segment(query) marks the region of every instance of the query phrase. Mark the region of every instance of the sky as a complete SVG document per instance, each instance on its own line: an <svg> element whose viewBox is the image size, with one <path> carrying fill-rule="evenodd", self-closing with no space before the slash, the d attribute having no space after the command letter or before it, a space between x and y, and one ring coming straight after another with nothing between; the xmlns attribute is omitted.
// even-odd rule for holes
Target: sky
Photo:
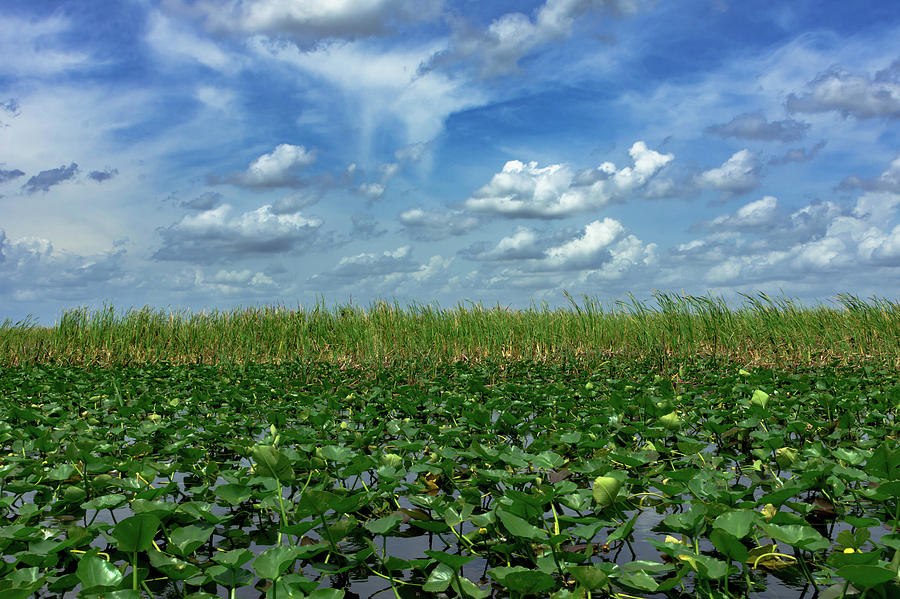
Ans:
<svg viewBox="0 0 900 599"><path fill-rule="evenodd" d="M73 307L207 311L262 306L369 305L376 300L451 308L471 302L517 308L566 305L565 293L608 301L662 291L739 299L761 292L810 304L830 302L840 293L896 299L900 284L900 8L885 0L835 1L495 0L5 0L0 7L0 256L0 321L30 318L48 326Z"/></svg>

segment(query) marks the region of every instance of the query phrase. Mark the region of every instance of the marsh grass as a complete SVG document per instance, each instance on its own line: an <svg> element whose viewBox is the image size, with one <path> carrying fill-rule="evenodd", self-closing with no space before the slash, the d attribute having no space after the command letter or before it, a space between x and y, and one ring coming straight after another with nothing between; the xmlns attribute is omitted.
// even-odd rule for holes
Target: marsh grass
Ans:
<svg viewBox="0 0 900 599"><path fill-rule="evenodd" d="M464 302L451 309L428 305L376 302L367 308L347 304L330 309L321 301L311 308L289 309L281 305L199 313L144 308L118 312L111 305L93 312L84 307L65 311L53 327L38 327L30 318L16 323L7 320L0 325L0 364L8 366L43 363L85 366L111 366L163 361L174 363L218 363L331 361L346 364L389 364L414 360L441 362L490 360L600 361L612 358L644 359L662 366L708 358L732 360L749 365L877 364L900 367L900 303L880 298L861 299L849 294L838 295L827 304L804 306L788 298L773 298L763 293L744 295L741 303L733 307L720 297L658 293L647 303L634 298L609 304L584 296L580 302L565 292L569 306L553 310L543 303L521 311Z"/></svg>

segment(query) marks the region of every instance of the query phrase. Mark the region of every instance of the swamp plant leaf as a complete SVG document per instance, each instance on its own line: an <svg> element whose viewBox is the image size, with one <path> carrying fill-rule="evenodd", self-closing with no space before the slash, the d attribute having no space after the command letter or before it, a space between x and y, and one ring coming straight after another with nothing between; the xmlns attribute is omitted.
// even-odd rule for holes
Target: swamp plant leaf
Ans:
<svg viewBox="0 0 900 599"><path fill-rule="evenodd" d="M122 572L112 564L106 560L95 555L88 555L79 560L76 572L84 590L93 590L99 588L107 588L114 587L120 584L123 578Z"/></svg>
<svg viewBox="0 0 900 599"><path fill-rule="evenodd" d="M595 566L568 566L566 570L576 581L580 585L588 590L598 590L604 588L609 582L609 577L606 572Z"/></svg>
<svg viewBox="0 0 900 599"><path fill-rule="evenodd" d="M731 510L719 516L714 519L712 525L713 529L720 529L728 533L737 539L741 539L747 536L755 522L759 519L760 514L750 510Z"/></svg>
<svg viewBox="0 0 900 599"><path fill-rule="evenodd" d="M117 540L117 546L121 551L128 552L146 551L151 545L161 523L157 517L149 514L139 514L120 521L113 529L111 534Z"/></svg>
<svg viewBox="0 0 900 599"><path fill-rule="evenodd" d="M256 465L256 470L260 475L274 478L284 484L288 484L294 480L294 472L289 459L281 452L273 446L269 445L255 445L251 451L251 455Z"/></svg>
<svg viewBox="0 0 900 599"><path fill-rule="evenodd" d="M836 575L849 581L855 586L867 589L871 588L892 580L897 576L896 572L883 566L875 565L847 565L837 569Z"/></svg>
<svg viewBox="0 0 900 599"><path fill-rule="evenodd" d="M256 573L260 578L274 580L280 577L297 559L299 552L299 548L294 546L275 546L267 549L257 556L252 565Z"/></svg>
<svg viewBox="0 0 900 599"><path fill-rule="evenodd" d="M169 539L172 546L176 547L182 556L186 556L192 553L198 548L207 542L212 534L214 527L209 525L203 526L189 525L171 531Z"/></svg>
<svg viewBox="0 0 900 599"><path fill-rule="evenodd" d="M456 570L450 566L444 563L439 563L431 572L422 588L425 591L431 593L442 593L448 588Z"/></svg>
<svg viewBox="0 0 900 599"><path fill-rule="evenodd" d="M609 473L605 475L597 477L593 483L592 492L593 497L598 506L602 507L607 507L615 503L618 492L622 488L624 478L623 473Z"/></svg>
<svg viewBox="0 0 900 599"><path fill-rule="evenodd" d="M524 519L514 514L501 510L497 510L497 516L507 530L514 536L534 540L542 539L547 539L548 536L546 532L529 523Z"/></svg>

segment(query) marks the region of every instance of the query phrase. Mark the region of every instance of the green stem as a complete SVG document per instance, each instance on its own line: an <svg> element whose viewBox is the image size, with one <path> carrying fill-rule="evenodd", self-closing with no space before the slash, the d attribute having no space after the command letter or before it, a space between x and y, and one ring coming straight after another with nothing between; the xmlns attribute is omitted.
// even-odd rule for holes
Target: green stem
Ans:
<svg viewBox="0 0 900 599"><path fill-rule="evenodd" d="M138 582L137 559L137 551L132 551L132 568L133 574L132 578L133 586L133 590L138 591Z"/></svg>

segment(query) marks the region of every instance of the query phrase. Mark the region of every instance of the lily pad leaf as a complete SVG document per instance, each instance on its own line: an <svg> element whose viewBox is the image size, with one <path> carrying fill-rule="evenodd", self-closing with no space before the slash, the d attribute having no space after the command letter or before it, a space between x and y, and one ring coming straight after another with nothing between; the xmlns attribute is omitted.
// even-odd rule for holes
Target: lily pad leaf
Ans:
<svg viewBox="0 0 900 599"><path fill-rule="evenodd" d="M157 517L146 513L132 516L121 521L114 527L111 534L116 539L118 549L125 552L146 551L151 545L161 523Z"/></svg>
<svg viewBox="0 0 900 599"><path fill-rule="evenodd" d="M456 570L445 563L439 563L432 571L422 588L425 592L436 593L444 592L449 586Z"/></svg>
<svg viewBox="0 0 900 599"><path fill-rule="evenodd" d="M263 476L274 478L283 483L289 483L294 480L294 472L289 459L272 445L257 445L252 448L251 454L256 464L256 471Z"/></svg>
<svg viewBox="0 0 900 599"><path fill-rule="evenodd" d="M855 586L865 588L871 588L894 579L897 573L885 567L877 565L846 565L836 570L836 575L849 581Z"/></svg>
<svg viewBox="0 0 900 599"><path fill-rule="evenodd" d="M657 582L647 573L643 571L638 571L636 572L629 572L616 579L619 582L630 587L636 588L644 591L653 592L657 590L659 586Z"/></svg>
<svg viewBox="0 0 900 599"><path fill-rule="evenodd" d="M503 579L502 582L509 590L524 594L537 594L548 590L556 586L555 579L547 573L537 570L522 569L508 573Z"/></svg>
<svg viewBox="0 0 900 599"><path fill-rule="evenodd" d="M744 538L749 534L752 527L759 517L759 513L749 510L732 510L718 516L714 521L712 525L714 529L720 529L728 533L738 539Z"/></svg>
<svg viewBox="0 0 900 599"><path fill-rule="evenodd" d="M112 564L106 560L95 555L89 555L84 557L80 560L76 570L76 574L81 583L84 590L115 587L120 584L123 578L122 572Z"/></svg>
<svg viewBox="0 0 900 599"><path fill-rule="evenodd" d="M383 535L395 529L402 520L403 519L401 515L395 513L388 516L374 520L371 520L365 523L364 527L375 535Z"/></svg>
<svg viewBox="0 0 900 599"><path fill-rule="evenodd" d="M186 556L192 553L198 548L208 541L214 529L214 526L207 526L199 527L195 525L189 525L189 526L177 528L170 533L169 541L171 545L177 548L182 556Z"/></svg>
<svg viewBox="0 0 900 599"><path fill-rule="evenodd" d="M278 578L294 563L298 556L299 552L299 548L294 546L277 546L264 550L253 562L253 567L256 573L260 578L274 580Z"/></svg>
<svg viewBox="0 0 900 599"><path fill-rule="evenodd" d="M623 484L623 476L614 476L615 473L611 473L604 476L600 476L595 479L592 489L592 494L595 501L601 508L609 506L615 503L617 495Z"/></svg>
<svg viewBox="0 0 900 599"><path fill-rule="evenodd" d="M497 515L500 520L509 532L515 536L534 540L539 539L545 539L548 537L547 533L539 529L522 518L506 511L498 510Z"/></svg>
<svg viewBox="0 0 900 599"><path fill-rule="evenodd" d="M812 551L827 549L832 545L828 541L811 526L794 524L784 525L761 523L760 525L767 535L775 540L780 541L792 546Z"/></svg>
<svg viewBox="0 0 900 599"><path fill-rule="evenodd" d="M216 487L214 491L216 496L224 500L233 506L239 505L249 499L252 493L250 488L244 485L238 484L227 484Z"/></svg>
<svg viewBox="0 0 900 599"><path fill-rule="evenodd" d="M567 571L576 581L580 585L586 589L591 590L596 590L604 588L609 583L609 578L606 572L595 566L568 566Z"/></svg>

